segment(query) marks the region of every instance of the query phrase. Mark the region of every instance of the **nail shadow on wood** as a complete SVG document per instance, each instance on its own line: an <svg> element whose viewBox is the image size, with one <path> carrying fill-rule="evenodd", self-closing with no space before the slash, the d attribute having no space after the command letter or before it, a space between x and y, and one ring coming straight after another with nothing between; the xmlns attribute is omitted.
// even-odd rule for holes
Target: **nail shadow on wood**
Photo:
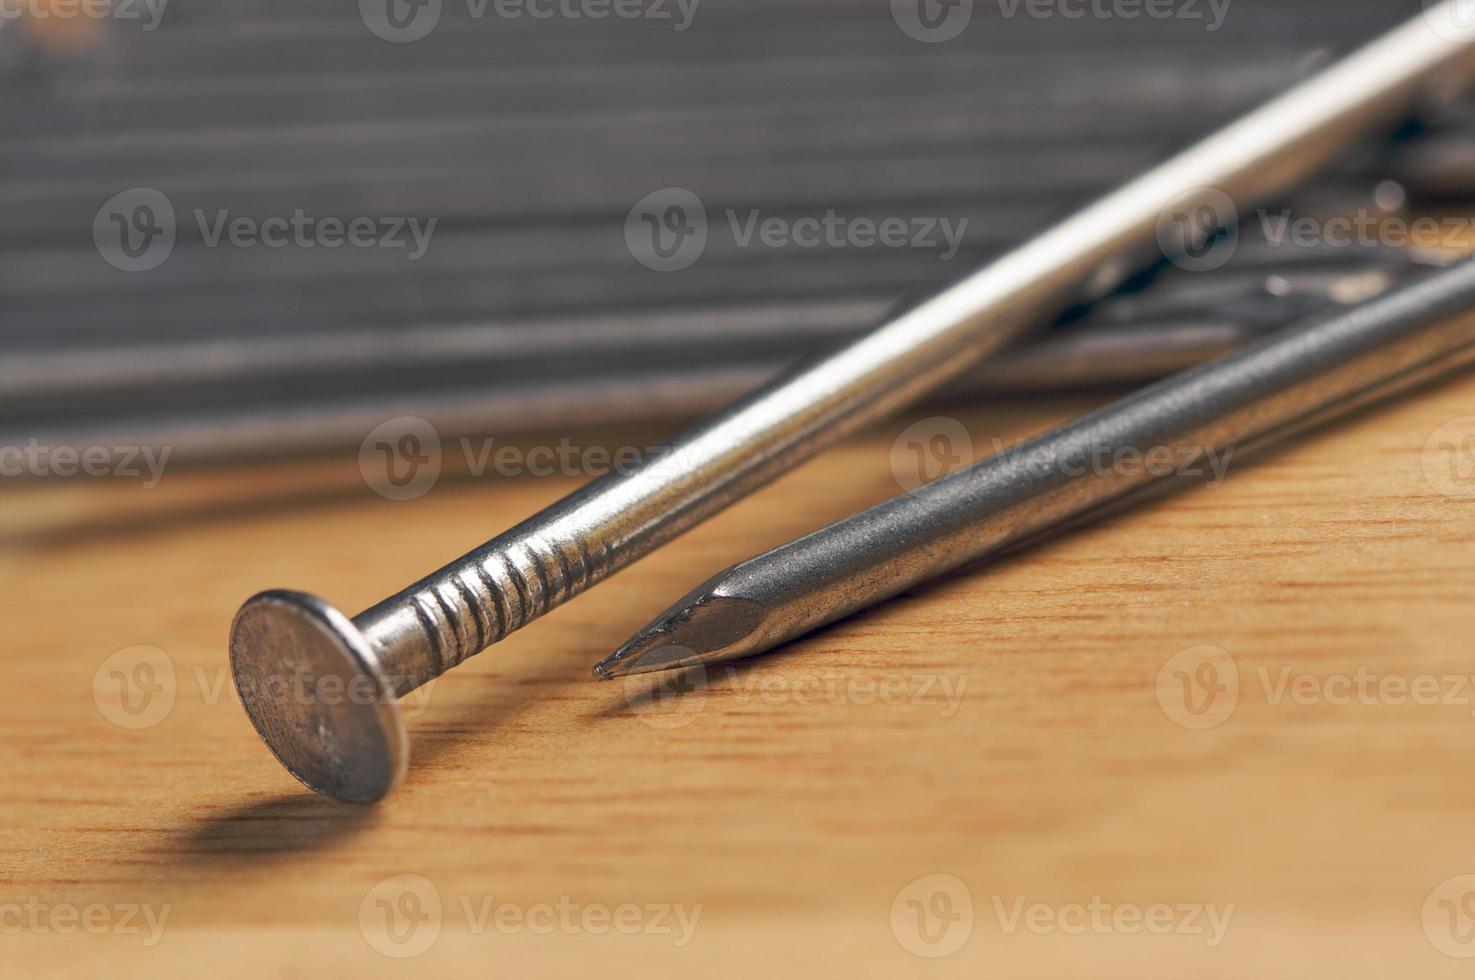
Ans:
<svg viewBox="0 0 1475 980"><path fill-rule="evenodd" d="M346 840L371 826L379 817L378 807L342 803L319 796L305 789L226 808L205 816L183 831L175 843L174 850L187 860L204 863L254 863L274 857L324 849Z"/></svg>

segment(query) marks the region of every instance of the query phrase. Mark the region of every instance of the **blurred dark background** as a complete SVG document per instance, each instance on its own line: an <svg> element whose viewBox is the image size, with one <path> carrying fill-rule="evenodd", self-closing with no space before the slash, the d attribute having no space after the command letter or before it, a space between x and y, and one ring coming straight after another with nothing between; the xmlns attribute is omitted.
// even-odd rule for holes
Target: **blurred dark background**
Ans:
<svg viewBox="0 0 1475 980"><path fill-rule="evenodd" d="M411 413L447 433L524 430L687 415L715 406L786 365L869 327L900 301L940 284L1419 9L1419 0L1180 0L1168 18L1093 16L1084 0L1050 9L995 0L485 0L258 0L115 0L104 16L64 16L66 0L28 0L0 24L0 278L0 444L170 444L180 462L355 447L375 424ZM1197 277L1172 268L1060 326L1044 348L973 378L974 387L1015 390L1141 381L1217 352L1327 303L1362 298L1425 259L1384 247L1256 248L1253 229L1225 267ZM1370 146L1297 200L1311 210L1446 208L1475 194L1475 111L1441 104L1385 145ZM904 242L765 240L755 229L771 218L790 231L829 215L846 226L902 221ZM1083 331L1112 327L1093 353Z"/></svg>

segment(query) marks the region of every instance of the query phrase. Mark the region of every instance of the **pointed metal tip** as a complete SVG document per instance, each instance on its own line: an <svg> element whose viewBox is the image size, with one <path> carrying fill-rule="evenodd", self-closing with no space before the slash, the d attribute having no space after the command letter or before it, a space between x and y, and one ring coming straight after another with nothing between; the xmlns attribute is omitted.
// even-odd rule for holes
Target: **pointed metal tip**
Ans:
<svg viewBox="0 0 1475 980"><path fill-rule="evenodd" d="M625 643L615 652L594 667L595 677L600 680L610 680L631 675L658 671L701 662L701 658L690 647L671 642L668 637L643 631Z"/></svg>
<svg viewBox="0 0 1475 980"><path fill-rule="evenodd" d="M694 651L667 643L662 638L646 636L643 632L630 639L616 651L594 666L593 675L597 681L610 681L630 675L661 670L676 666L681 658L693 658Z"/></svg>
<svg viewBox="0 0 1475 980"><path fill-rule="evenodd" d="M691 593L639 631L593 668L594 677L603 680L724 660L758 651L750 648L752 635L765 616L764 606L754 600L719 594L704 586Z"/></svg>

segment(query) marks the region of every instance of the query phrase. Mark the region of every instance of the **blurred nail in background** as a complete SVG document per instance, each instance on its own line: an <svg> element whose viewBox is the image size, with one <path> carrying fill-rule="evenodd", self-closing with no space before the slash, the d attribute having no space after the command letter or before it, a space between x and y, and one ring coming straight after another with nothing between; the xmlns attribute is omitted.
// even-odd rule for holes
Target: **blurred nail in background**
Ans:
<svg viewBox="0 0 1475 980"><path fill-rule="evenodd" d="M181 0L26 0L0 22L0 311L0 445L48 449L130 445L169 451L171 466L356 451L375 426L404 415L425 419L442 438L590 429L617 423L675 423L719 405L787 366L867 329L898 304L938 286L1418 9L1415 2L1247 0L1163 20L1046 17L988 2L932 8L930 0L714 0L593 7L567 4ZM1390 141L1368 146L1290 201L1240 219L1238 233L1191 262L1161 268L975 373L947 397L967 399L1140 383L1213 356L1319 308L1359 301L1471 244L1457 227L1416 218L1458 212L1475 198L1475 107L1450 92ZM1341 219L1350 234L1295 235L1296 222Z"/></svg>

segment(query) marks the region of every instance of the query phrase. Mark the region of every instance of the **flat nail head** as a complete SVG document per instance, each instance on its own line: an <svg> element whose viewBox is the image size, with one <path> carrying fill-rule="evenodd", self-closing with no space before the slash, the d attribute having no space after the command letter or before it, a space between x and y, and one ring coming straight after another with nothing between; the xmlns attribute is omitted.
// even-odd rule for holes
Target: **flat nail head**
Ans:
<svg viewBox="0 0 1475 980"><path fill-rule="evenodd" d="M348 617L320 598L298 592L276 590L260 593L244 604L231 624L230 655L236 689L256 730L278 760L300 781L315 791L349 802L367 803L382 799L403 779L408 763L408 738L394 691L380 670L366 639Z"/></svg>

